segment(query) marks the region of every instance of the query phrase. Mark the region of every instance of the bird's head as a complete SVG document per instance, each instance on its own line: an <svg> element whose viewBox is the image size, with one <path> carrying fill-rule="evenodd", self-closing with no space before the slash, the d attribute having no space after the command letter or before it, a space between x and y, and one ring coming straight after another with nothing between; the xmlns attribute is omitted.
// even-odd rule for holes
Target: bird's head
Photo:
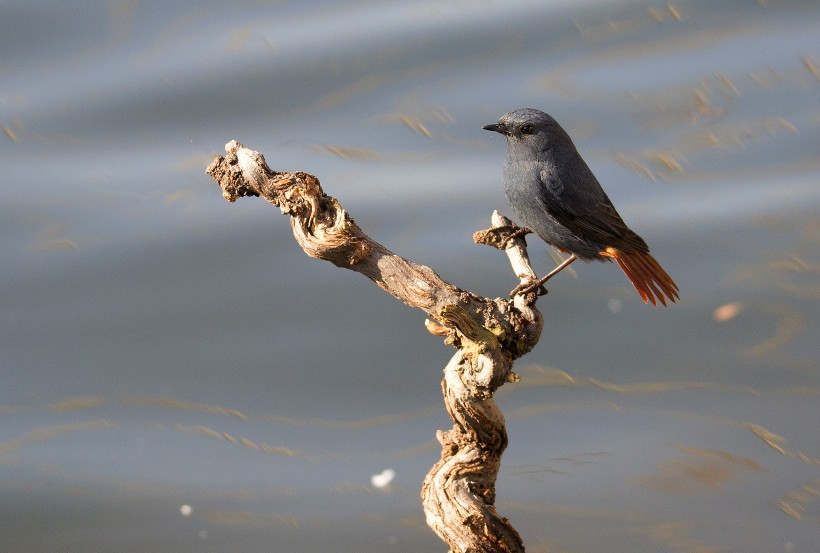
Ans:
<svg viewBox="0 0 820 553"><path fill-rule="evenodd" d="M503 115L496 124L485 125L483 129L497 132L506 136L509 148L517 150L521 149L533 151L543 151L548 149L568 137L558 123L549 115L539 110L531 108L524 108L511 111Z"/></svg>

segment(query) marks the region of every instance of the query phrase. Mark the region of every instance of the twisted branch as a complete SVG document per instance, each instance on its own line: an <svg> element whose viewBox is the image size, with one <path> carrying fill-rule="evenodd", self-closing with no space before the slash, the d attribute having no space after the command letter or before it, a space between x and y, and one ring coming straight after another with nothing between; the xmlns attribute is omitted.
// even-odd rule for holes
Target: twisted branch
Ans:
<svg viewBox="0 0 820 553"><path fill-rule="evenodd" d="M495 483L507 438L503 415L491 397L499 386L518 377L512 371L513 361L533 348L539 339L543 321L534 304L535 294L519 295L511 300L483 298L446 282L431 269L397 255L367 236L334 198L324 194L317 178L304 172L272 172L261 154L232 141L226 145L226 156L217 158L206 170L222 188L224 197L232 202L243 196L260 196L280 208L283 214L289 215L294 236L307 255L332 262L337 266L361 273L400 301L424 311L437 322L426 321L429 332L447 337L445 341L458 349L446 367L442 386L446 408L454 423L452 430L436 432L443 449L441 458L423 481L422 498L428 525L456 552L524 552L518 532L495 510ZM475 234L475 241L504 249L519 280L535 279L521 234L506 218L494 212L492 228Z"/></svg>

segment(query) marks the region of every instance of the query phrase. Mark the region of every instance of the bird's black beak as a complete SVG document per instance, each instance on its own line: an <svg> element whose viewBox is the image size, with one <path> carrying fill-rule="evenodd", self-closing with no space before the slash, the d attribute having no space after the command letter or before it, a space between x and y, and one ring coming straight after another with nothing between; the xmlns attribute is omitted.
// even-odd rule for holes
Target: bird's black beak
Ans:
<svg viewBox="0 0 820 553"><path fill-rule="evenodd" d="M486 125L482 127L485 130L497 132L508 137L510 136L510 132L509 132L504 123L498 122L500 123Z"/></svg>

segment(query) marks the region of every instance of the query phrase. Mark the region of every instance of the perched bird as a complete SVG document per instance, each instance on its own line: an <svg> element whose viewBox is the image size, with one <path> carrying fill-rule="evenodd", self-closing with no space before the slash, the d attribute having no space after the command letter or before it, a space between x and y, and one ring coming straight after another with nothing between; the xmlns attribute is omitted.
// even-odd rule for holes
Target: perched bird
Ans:
<svg viewBox="0 0 820 553"><path fill-rule="evenodd" d="M549 115L536 109L526 108L514 110L502 116L496 124L485 125L484 129L504 134L507 140L507 155L503 172L503 184L507 198L520 220L547 243L571 256L538 281L521 285L513 291L513 295L537 290L549 279L577 259L616 262L645 302L667 304L667 300L674 302L678 299L678 286L649 253L649 248L643 239L627 227L593 174L578 152L566 131Z"/></svg>

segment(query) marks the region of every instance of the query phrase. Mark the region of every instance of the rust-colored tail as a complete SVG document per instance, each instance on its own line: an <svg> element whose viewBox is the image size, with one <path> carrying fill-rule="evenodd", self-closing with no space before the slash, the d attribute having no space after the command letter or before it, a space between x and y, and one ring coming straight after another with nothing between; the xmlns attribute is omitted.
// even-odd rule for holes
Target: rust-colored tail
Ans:
<svg viewBox="0 0 820 553"><path fill-rule="evenodd" d="M673 280L650 254L638 251L632 252L624 252L611 247L601 254L615 260L645 302L650 302L656 307L658 300L662 305L667 306L667 299L673 303L679 298L678 288Z"/></svg>

